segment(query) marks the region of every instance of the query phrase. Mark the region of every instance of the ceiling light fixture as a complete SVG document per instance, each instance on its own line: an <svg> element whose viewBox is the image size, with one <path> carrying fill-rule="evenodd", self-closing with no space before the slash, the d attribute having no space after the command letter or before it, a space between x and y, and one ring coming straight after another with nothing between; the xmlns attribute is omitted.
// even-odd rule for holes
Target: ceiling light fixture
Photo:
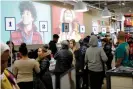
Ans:
<svg viewBox="0 0 133 89"><path fill-rule="evenodd" d="M84 2L80 1L76 2L78 3L75 3L74 7L74 11L77 12L85 12L89 10L87 7L87 6Z"/></svg>
<svg viewBox="0 0 133 89"><path fill-rule="evenodd" d="M120 13L117 17L117 21L124 21L125 19L125 17L122 12L122 4L120 0L121 5L120 8Z"/></svg>
<svg viewBox="0 0 133 89"><path fill-rule="evenodd" d="M111 17L111 13L108 9L107 6L105 6L103 11L102 12L102 18L110 18Z"/></svg>
<svg viewBox="0 0 133 89"><path fill-rule="evenodd" d="M122 5L125 6L125 3L123 1Z"/></svg>
<svg viewBox="0 0 133 89"><path fill-rule="evenodd" d="M130 8L129 10L130 14L132 12Z"/></svg>
<svg viewBox="0 0 133 89"><path fill-rule="evenodd" d="M125 19L124 15L121 13L120 13L118 17L117 15L117 21L124 21Z"/></svg>

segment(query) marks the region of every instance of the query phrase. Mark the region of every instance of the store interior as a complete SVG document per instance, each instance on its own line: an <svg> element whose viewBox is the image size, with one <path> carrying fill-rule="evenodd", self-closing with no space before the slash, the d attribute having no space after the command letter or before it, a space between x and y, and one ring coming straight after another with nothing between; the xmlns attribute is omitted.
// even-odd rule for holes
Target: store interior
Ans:
<svg viewBox="0 0 133 89"><path fill-rule="evenodd" d="M33 0L34 5L36 9L36 18L37 16L35 23L37 30L41 35L43 42L44 43L48 43L52 38L52 34L58 34L63 37L61 38L63 39L59 39L59 43L64 39L68 38L69 39L75 39L76 37L76 41L86 36L91 34L93 32L96 34L103 33L103 34L107 33L112 34L112 33L120 31L120 30L125 31L128 33L132 33L132 25L133 27L132 20L132 1L83 1L87 7L87 11L83 12L76 12L74 9L74 5L76 2L76 0L70 1L57 1L47 1ZM5 21L6 23L5 18L12 17L15 19L14 23L18 25L21 21L21 17L19 9L19 5L20 1L2 1L1 5L1 9L5 9L1 11L1 25L2 29L5 29L1 31L2 41L6 42L6 41L10 39L11 34L13 31L18 29L16 25L15 28L15 29L11 31L10 29L8 30L6 30ZM70 26L70 31L72 27L73 28L78 31L74 34L72 31L69 35L73 37L70 38L66 37L63 32L62 34L61 31L61 24L66 21L63 21L66 17L66 20L68 19L69 23L70 23L76 26ZM109 10L111 16L107 17L104 18L103 16L105 7ZM43 24L43 22L47 25L46 30L47 31L40 31L42 30L40 26L41 24L40 25L41 21ZM65 12L63 11L68 10L68 15L70 14L71 16L67 18L67 16L65 17ZM82 25L85 29L85 31L81 32L80 33L80 28ZM107 13L105 12L105 14L109 14ZM15 45L19 45L21 44L17 44ZM37 44L39 43L34 43Z"/></svg>
<svg viewBox="0 0 133 89"><path fill-rule="evenodd" d="M133 37L133 2L132 0L126 1L128 0L116 0L118 1L112 0L61 0L46 0L48 1L42 0L24 0L24 2L32 2L33 6L29 9L33 9L34 18L33 19L34 27L40 36L41 42L34 40L34 42L26 41L27 43L27 47L29 51L32 50L36 49L41 46L45 44L48 44L53 38L53 34L58 34L60 37L57 46L60 47L60 43L64 40L68 40L75 39L76 42L93 33L102 37L105 37L105 35L109 35L110 37L115 34L116 34L120 31L124 31L127 35L129 35ZM23 12L20 10L24 9L26 4L24 4L20 6L21 0L11 0L7 1L2 0L1 3L1 41L6 43L8 40L13 41L15 46L15 50L18 50L20 45L21 39L19 39L19 34L14 32L21 28L20 27L23 17L21 12ZM118 76L112 77L111 82L111 86L112 88L107 87L106 79L104 80L105 84L103 85L103 89L133 89L133 75L129 77ZM63 86L67 86L63 82L62 87L61 89L68 89L63 87ZM64 29L64 28L67 24L68 28ZM28 17L27 20L31 21ZM35 39L38 37L37 35ZM62 82L66 81L62 80Z"/></svg>

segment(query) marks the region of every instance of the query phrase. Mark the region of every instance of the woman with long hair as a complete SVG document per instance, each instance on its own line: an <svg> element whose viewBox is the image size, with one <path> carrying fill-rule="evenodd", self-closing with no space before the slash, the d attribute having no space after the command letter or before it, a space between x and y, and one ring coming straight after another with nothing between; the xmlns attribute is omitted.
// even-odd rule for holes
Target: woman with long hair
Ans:
<svg viewBox="0 0 133 89"><path fill-rule="evenodd" d="M72 52L73 56L73 62L72 63L75 67L76 59L75 61L75 56L74 52L77 50L78 50L76 43L77 42L73 39L71 39L69 43L70 51Z"/></svg>
<svg viewBox="0 0 133 89"><path fill-rule="evenodd" d="M45 48L44 47L40 47L38 50L38 56L37 61L39 62L40 66L40 72L38 77L39 77L41 81L44 85L46 89L53 89L52 80L52 78L49 70L50 62L48 61L50 61L48 57L49 54L50 56L51 52L52 51L49 51ZM43 89L45 88L40 88Z"/></svg>
<svg viewBox="0 0 133 89"><path fill-rule="evenodd" d="M17 82L20 88L21 89L33 89L33 70L35 70L38 74L40 71L39 64L36 60L28 58L28 50L26 46L26 44L22 43L24 44L21 44L20 48L19 46L19 51L21 55L21 59L20 60L16 60L14 63L13 68L13 72L17 79Z"/></svg>

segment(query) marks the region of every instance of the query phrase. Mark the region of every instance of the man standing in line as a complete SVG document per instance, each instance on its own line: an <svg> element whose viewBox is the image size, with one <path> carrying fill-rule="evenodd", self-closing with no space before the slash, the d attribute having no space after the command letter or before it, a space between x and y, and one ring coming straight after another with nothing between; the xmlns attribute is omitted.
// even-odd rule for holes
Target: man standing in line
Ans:
<svg viewBox="0 0 133 89"><path fill-rule="evenodd" d="M58 42L59 36L56 34L53 35L53 39L54 40L50 41L49 46L50 51L51 50L53 55L55 55L56 51L57 53L57 48L56 43Z"/></svg>
<svg viewBox="0 0 133 89"><path fill-rule="evenodd" d="M129 46L127 42L125 42L125 32L121 31L118 33L118 39L119 45L116 50L115 54L116 62L116 67L123 66L129 66L129 58L128 60L129 56Z"/></svg>

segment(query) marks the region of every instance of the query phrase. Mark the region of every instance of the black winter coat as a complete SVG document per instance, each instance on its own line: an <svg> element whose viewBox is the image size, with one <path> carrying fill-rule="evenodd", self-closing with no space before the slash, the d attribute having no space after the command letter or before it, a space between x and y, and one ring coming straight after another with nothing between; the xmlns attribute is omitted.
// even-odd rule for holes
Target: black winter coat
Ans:
<svg viewBox="0 0 133 89"><path fill-rule="evenodd" d="M40 73L38 74L34 74L34 89L53 89L52 78L50 73L49 70L50 63L48 59L42 59L39 61L40 67Z"/></svg>
<svg viewBox="0 0 133 89"><path fill-rule="evenodd" d="M54 41L50 41L49 44L49 48L52 52L53 55L55 55L57 51L56 42Z"/></svg>
<svg viewBox="0 0 133 89"><path fill-rule="evenodd" d="M62 72L63 73L69 70L72 66L73 55L72 52L71 52L67 49L62 49L60 50L55 54L54 58L56 61L55 71L53 72Z"/></svg>
<svg viewBox="0 0 133 89"><path fill-rule="evenodd" d="M113 56L112 53L112 44L110 43L106 43L104 46L104 50L108 58Z"/></svg>
<svg viewBox="0 0 133 89"><path fill-rule="evenodd" d="M49 70L50 63L48 59L43 59L45 60L42 60L38 63L40 63L40 74L39 75L41 80L44 84L46 88L47 89L53 89L52 78L50 73Z"/></svg>
<svg viewBox="0 0 133 89"><path fill-rule="evenodd" d="M74 53L76 61L76 68L77 72L83 72L84 68L84 64L85 64L84 58L82 54L80 49L79 49L74 52Z"/></svg>

